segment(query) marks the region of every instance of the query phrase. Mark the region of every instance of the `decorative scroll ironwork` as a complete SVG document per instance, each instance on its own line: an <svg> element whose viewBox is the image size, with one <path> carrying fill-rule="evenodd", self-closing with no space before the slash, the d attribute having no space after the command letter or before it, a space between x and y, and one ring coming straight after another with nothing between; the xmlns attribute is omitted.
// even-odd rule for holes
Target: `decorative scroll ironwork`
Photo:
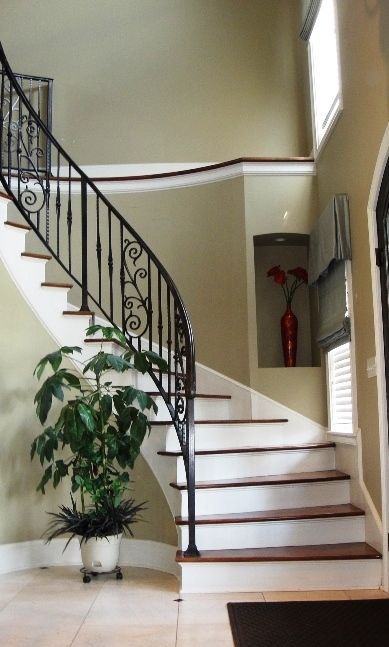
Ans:
<svg viewBox="0 0 389 647"><path fill-rule="evenodd" d="M13 199L19 211L57 262L81 289L80 310L89 310L89 303L109 321L123 330L132 349L148 347L166 358L169 369L166 376L158 369L150 369L150 375L165 402L178 436L187 476L189 541L186 555L198 554L195 541L195 463L194 440L195 356L192 328L185 306L173 281L163 266L139 235L65 151L51 133L51 102L41 103L45 80L13 74L0 44L1 83L0 130L0 180L5 190ZM54 173L51 168L51 150L56 161ZM48 80L47 95L51 97L51 80Z"/></svg>
<svg viewBox="0 0 389 647"><path fill-rule="evenodd" d="M124 320L124 327L129 336L138 338L143 336L148 331L150 301L149 297L143 295L145 288L147 288L146 281L148 277L148 272L142 263L142 261L145 256L144 251L139 241L126 238L124 241L123 254L123 268L124 272L123 291L123 304L125 313ZM137 262L141 260L141 265L137 268Z"/></svg>

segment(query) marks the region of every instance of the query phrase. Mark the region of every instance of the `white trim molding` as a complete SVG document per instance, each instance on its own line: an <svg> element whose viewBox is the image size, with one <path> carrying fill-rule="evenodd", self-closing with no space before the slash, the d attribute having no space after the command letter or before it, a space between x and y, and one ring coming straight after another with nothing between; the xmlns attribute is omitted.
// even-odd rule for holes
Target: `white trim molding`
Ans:
<svg viewBox="0 0 389 647"><path fill-rule="evenodd" d="M82 566L80 546L77 539L72 539L64 553L67 539L54 539L48 544L43 540L34 540L0 545L0 574L33 568L56 566ZM169 573L179 577L179 568L175 561L177 547L156 541L131 539L125 537L121 542L119 564L123 566L142 567Z"/></svg>
<svg viewBox="0 0 389 647"><path fill-rule="evenodd" d="M384 544L383 549L383 582L385 590L389 590L389 565L387 540L389 528L388 508L389 496L389 467L388 444L388 429L386 387L383 332L381 301L381 294L379 270L376 264L375 250L378 245L376 217L376 208L384 171L388 162L389 154L389 123L384 134L378 155L371 186L367 209L370 247L370 257L372 284L375 337L377 383L380 445L381 477L382 500L383 520L382 518Z"/></svg>
<svg viewBox="0 0 389 647"><path fill-rule="evenodd" d="M242 158L221 163L176 163L154 164L95 165L81 167L84 172L94 181L99 190L106 194L119 193L133 193L182 188L213 183L241 177L258 176L309 176L316 175L316 169L315 162L309 158L273 159L258 159L254 160ZM69 171L68 167L60 167L58 174L56 168L52 168L53 176L59 176L61 185L67 185ZM79 181L75 181L77 176L73 173L72 194L79 194L81 189ZM56 182L53 180L51 189L55 190Z"/></svg>

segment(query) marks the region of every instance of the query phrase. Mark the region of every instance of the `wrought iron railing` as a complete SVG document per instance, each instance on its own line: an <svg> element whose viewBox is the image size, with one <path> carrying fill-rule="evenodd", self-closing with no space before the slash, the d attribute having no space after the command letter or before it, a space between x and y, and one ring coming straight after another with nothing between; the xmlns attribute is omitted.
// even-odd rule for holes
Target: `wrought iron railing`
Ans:
<svg viewBox="0 0 389 647"><path fill-rule="evenodd" d="M185 554L192 555L197 554L195 539L195 465L194 442L195 353L192 329L187 310L173 281L164 267L147 245L126 220L71 158L52 135L48 126L35 109L10 67L0 43L1 85L1 126L0 133L1 169L0 178L3 186L14 202L19 211L51 254L81 290L80 311L88 311L91 303L110 322L123 330L131 347L136 350L146 347L166 357L168 368L167 374L156 369L150 371L151 377L167 406L178 436L186 471L188 494L189 545ZM52 175L50 161L56 166L56 172Z"/></svg>

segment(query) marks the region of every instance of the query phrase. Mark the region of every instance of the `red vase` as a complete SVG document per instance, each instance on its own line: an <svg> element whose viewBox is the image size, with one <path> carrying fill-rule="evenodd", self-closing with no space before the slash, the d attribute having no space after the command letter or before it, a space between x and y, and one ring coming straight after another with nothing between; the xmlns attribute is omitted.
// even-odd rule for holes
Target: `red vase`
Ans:
<svg viewBox="0 0 389 647"><path fill-rule="evenodd" d="M297 318L291 309L290 305L288 304L285 312L281 319L281 333L285 368L286 367L295 367L296 363L297 341L298 322Z"/></svg>

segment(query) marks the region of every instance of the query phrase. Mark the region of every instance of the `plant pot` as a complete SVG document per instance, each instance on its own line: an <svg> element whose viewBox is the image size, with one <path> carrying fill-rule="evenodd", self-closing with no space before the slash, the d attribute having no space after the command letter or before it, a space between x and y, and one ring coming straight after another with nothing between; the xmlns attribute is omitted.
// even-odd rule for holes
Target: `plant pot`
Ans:
<svg viewBox="0 0 389 647"><path fill-rule="evenodd" d="M122 532L121 534L98 538L100 537L92 538L85 542L83 541L81 545L81 553L83 565L87 571L99 573L106 572L110 572L114 570L118 564L120 544L122 537Z"/></svg>
<svg viewBox="0 0 389 647"><path fill-rule="evenodd" d="M297 343L298 322L297 318L291 309L290 305L288 305L284 314L281 319L281 333L285 368L286 367L295 367L296 363Z"/></svg>

